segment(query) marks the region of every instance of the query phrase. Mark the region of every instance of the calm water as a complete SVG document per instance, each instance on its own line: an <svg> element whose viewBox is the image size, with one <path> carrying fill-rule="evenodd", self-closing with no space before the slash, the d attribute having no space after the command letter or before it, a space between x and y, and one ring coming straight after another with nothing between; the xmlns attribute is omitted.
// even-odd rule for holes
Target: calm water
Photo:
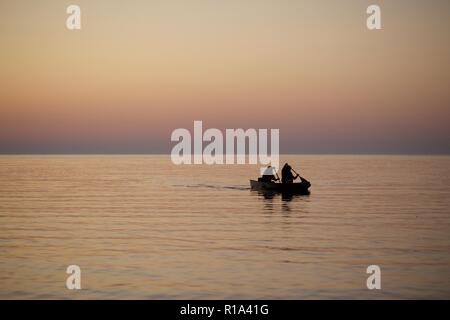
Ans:
<svg viewBox="0 0 450 320"><path fill-rule="evenodd" d="M290 163L313 183L311 195L284 199L279 196L269 198L248 189L248 180L259 172L256 166L173 166L168 156L0 156L0 298L114 298L207 298L282 298L293 299L318 298L450 298L450 157L370 156L286 156L281 159ZM65 288L66 266L78 264L82 271L82 291L70 291ZM380 265L382 272L382 291L369 291L366 287L366 267L372 264Z"/></svg>

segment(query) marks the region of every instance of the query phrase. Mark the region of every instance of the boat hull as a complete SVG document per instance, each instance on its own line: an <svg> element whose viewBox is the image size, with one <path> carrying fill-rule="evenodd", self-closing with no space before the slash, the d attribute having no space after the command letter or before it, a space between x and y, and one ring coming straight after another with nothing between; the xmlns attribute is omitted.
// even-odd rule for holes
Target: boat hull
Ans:
<svg viewBox="0 0 450 320"><path fill-rule="evenodd" d="M250 180L250 185L252 190L283 193L286 194L309 194L309 188L311 185L307 180L303 179L301 183L285 183L265 182L253 180Z"/></svg>

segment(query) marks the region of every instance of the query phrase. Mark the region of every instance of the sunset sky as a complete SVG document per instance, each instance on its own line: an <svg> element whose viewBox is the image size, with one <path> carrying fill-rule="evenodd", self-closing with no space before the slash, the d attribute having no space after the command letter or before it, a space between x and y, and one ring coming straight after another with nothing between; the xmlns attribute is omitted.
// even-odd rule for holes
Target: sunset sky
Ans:
<svg viewBox="0 0 450 320"><path fill-rule="evenodd" d="M162 153L171 151L170 133L177 128L192 128L194 120L202 120L205 128L280 128L280 151L290 153L450 153L450 0L419 1L301 0L143 1L87 0L83 1L42 1L0 0L0 153ZM82 11L82 31L70 31L65 27L66 7L71 4L79 4ZM380 4L382 11L382 30L370 31L366 28L366 7L371 4Z"/></svg>

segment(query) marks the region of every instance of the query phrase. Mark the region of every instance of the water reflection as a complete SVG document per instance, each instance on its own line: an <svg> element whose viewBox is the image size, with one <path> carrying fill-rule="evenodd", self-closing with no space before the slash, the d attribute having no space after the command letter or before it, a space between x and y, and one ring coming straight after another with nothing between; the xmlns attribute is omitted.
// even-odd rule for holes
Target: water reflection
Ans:
<svg viewBox="0 0 450 320"><path fill-rule="evenodd" d="M306 194L285 193L276 192L272 191L260 190L254 191L256 190L252 190L251 193L255 195L258 195L258 197L262 197L267 200L270 200L280 196L282 201L289 202L293 200L293 199L300 198L308 197L310 193Z"/></svg>
<svg viewBox="0 0 450 320"><path fill-rule="evenodd" d="M0 275L0 298L66 298L67 290L61 283L61 267L73 261L89 268L89 290L82 290L76 297L90 299L127 299L196 298L203 299L248 298L300 299L305 298L373 298L373 292L368 292L361 278L372 256L377 258L377 263L397 272L389 273L390 290L383 293L383 298L445 298L450 296L445 280L449 278L449 217L450 197L445 197L450 191L450 157L344 156L289 156L286 161L303 164L316 184L309 196L251 191L247 183L242 180L250 171L247 166L199 167L173 165L167 156L2 156L0 160L0 260L2 264Z"/></svg>
<svg viewBox="0 0 450 320"><path fill-rule="evenodd" d="M256 196L264 201L264 211L275 211L274 205L277 199L281 199L281 211L284 213L289 213L294 212L303 211L304 207L301 205L309 198L309 194L305 195L289 193L284 193L269 191L259 190L257 191L252 189L251 194Z"/></svg>

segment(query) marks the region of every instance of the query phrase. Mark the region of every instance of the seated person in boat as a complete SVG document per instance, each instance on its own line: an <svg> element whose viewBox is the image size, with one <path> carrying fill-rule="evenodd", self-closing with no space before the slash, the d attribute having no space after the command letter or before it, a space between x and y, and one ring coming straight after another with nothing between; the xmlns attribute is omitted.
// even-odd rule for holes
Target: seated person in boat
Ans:
<svg viewBox="0 0 450 320"><path fill-rule="evenodd" d="M294 175L292 171L292 167L287 163L283 166L281 173L282 177L282 183L294 183L292 182L300 176L298 174Z"/></svg>
<svg viewBox="0 0 450 320"><path fill-rule="evenodd" d="M279 178L275 177L276 172L274 167L273 167L269 165L264 171L262 177L258 179L258 181L265 182L270 182L279 180Z"/></svg>

